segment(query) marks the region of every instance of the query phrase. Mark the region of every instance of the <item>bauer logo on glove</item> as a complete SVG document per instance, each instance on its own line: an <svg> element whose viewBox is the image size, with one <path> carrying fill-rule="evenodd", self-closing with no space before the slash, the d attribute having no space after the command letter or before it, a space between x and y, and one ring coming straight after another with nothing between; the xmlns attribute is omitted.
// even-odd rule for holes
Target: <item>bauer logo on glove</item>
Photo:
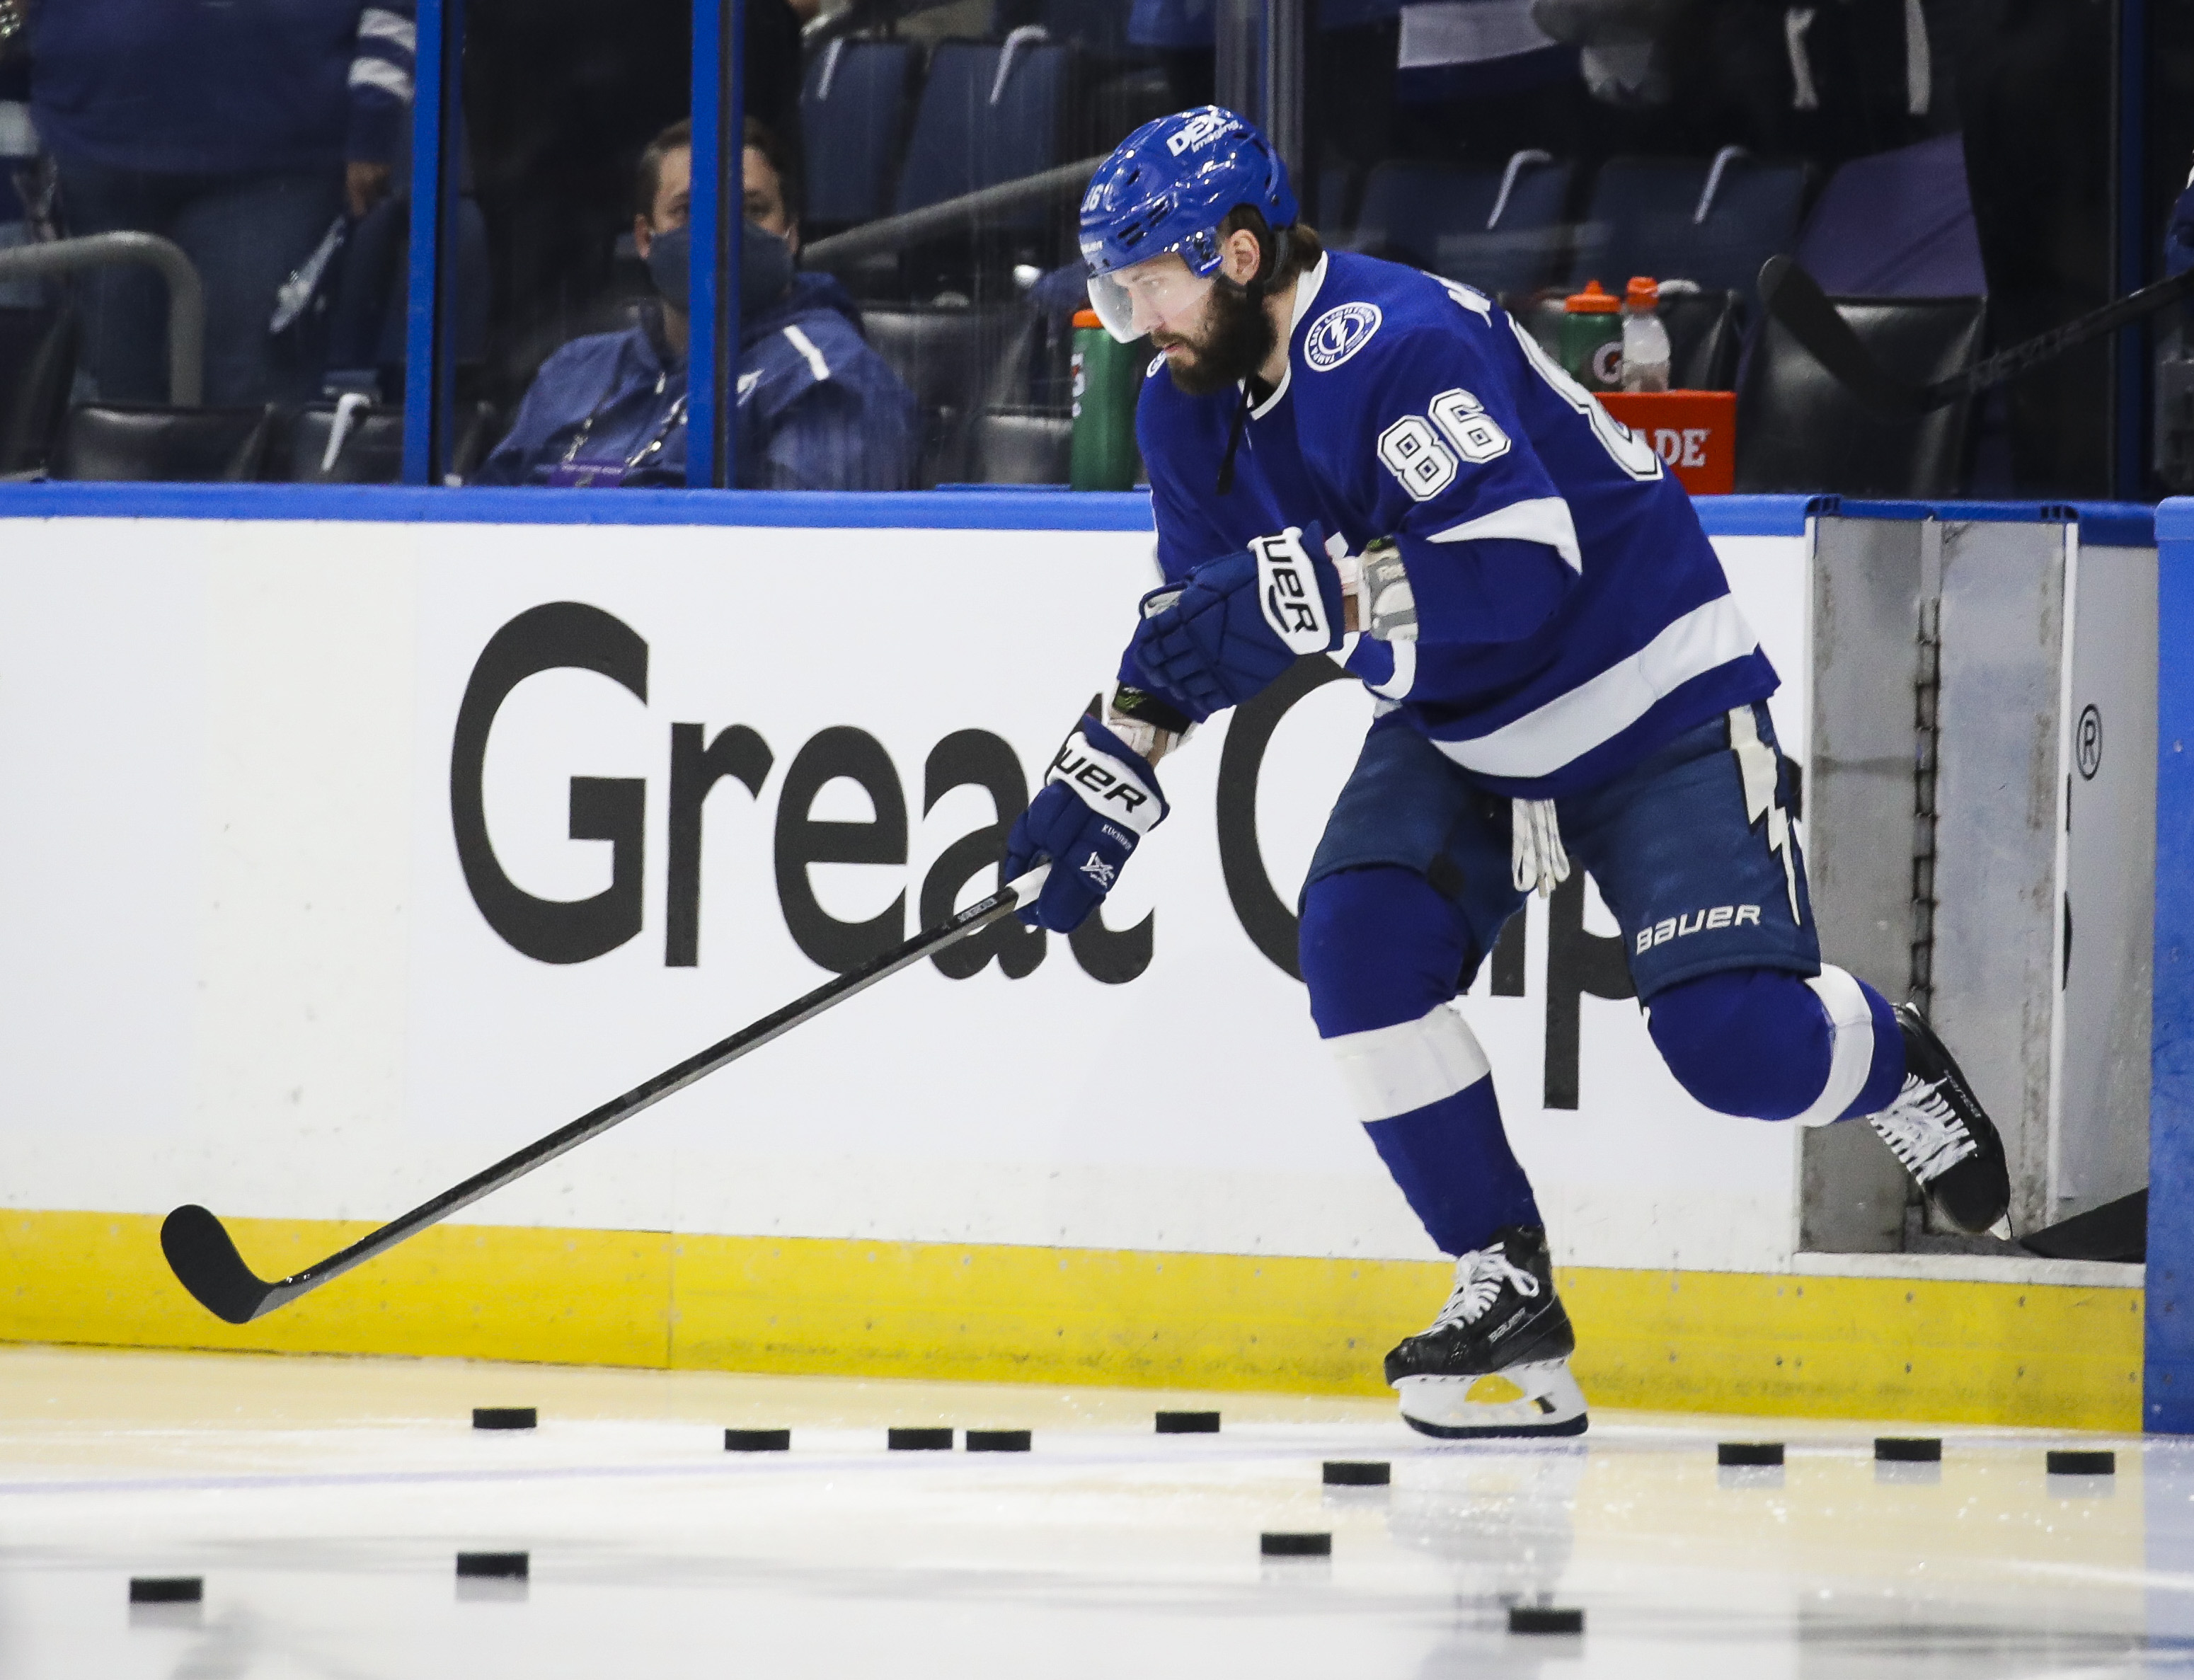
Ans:
<svg viewBox="0 0 2194 1680"><path fill-rule="evenodd" d="M1154 826L1161 813L1152 791L1112 753L1092 751L1078 731L1068 736L1051 765L1047 782L1069 783L1092 809L1118 818L1140 834Z"/></svg>
<svg viewBox="0 0 2194 1680"><path fill-rule="evenodd" d="M1042 788L1009 833L1001 878L1014 880L1047 858L1058 861L1035 901L1018 912L1023 922L1060 933L1072 932L1102 902L1142 836L1162 822L1169 809L1149 765L1095 718L1083 717L1062 746Z"/></svg>
<svg viewBox="0 0 2194 1680"><path fill-rule="evenodd" d="M1265 620L1290 651L1298 656L1325 651L1335 643L1312 558L1304 549L1301 529L1292 526L1280 534L1256 538L1249 546L1256 561L1260 602Z"/></svg>

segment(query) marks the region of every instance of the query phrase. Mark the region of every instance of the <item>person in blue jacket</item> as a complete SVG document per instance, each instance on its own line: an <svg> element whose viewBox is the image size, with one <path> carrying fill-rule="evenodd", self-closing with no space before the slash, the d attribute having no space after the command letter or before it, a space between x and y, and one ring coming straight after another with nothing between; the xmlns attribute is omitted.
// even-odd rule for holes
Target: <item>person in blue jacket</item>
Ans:
<svg viewBox="0 0 2194 1680"><path fill-rule="evenodd" d="M744 126L741 352L736 389L736 476L741 487L812 490L902 490L912 485L918 433L915 398L864 337L853 301L833 277L795 271L798 242L796 175L772 133L752 118ZM543 363L508 434L474 474L472 483L589 487L682 485L686 481L691 127L681 122L650 142L639 167L635 245L661 297L629 330L575 339Z"/></svg>
<svg viewBox="0 0 2194 1680"><path fill-rule="evenodd" d="M61 213L70 235L140 230L174 239L196 265L205 287L204 401L217 405L307 399L318 393L320 369L302 343L270 332L279 289L326 238L339 215L361 215L387 193L413 89L415 0L286 0L280 6L216 4L206 0L65 0L33 8L31 36L32 122L57 167ZM164 287L152 271L135 263L93 270L78 282L85 331L83 364L102 400L154 402L167 398Z"/></svg>

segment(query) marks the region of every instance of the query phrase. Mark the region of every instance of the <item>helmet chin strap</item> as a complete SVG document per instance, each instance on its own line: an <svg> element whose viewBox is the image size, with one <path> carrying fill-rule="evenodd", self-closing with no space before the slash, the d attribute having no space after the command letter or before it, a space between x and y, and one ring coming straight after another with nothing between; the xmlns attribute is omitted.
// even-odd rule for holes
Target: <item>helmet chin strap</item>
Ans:
<svg viewBox="0 0 2194 1680"><path fill-rule="evenodd" d="M1236 282L1220 273L1220 282L1245 293L1249 298L1261 303L1275 289L1271 277L1284 269L1292 242L1289 228L1273 229L1270 251L1265 254L1257 273L1246 282ZM1250 404L1249 381L1245 379L1229 427L1229 435L1215 485L1215 493L1222 496L1231 495L1234 483L1236 458L1243 439Z"/></svg>
<svg viewBox="0 0 2194 1680"><path fill-rule="evenodd" d="M1292 238L1289 228L1272 229L1269 250L1263 253L1259 269L1248 281L1233 281L1221 272L1218 277L1220 283L1244 292L1253 298L1261 299L1270 295L1274 289L1272 276L1283 270L1291 254Z"/></svg>

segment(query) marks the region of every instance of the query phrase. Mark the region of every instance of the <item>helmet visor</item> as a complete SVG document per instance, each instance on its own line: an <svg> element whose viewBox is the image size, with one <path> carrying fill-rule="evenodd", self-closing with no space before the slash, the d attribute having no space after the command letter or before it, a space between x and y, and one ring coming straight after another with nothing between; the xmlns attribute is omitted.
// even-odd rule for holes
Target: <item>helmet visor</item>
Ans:
<svg viewBox="0 0 2194 1680"><path fill-rule="evenodd" d="M1212 277L1194 275L1178 253L1170 251L1128 267L1091 277L1088 288L1091 306L1111 335L1125 345L1160 329L1181 334L1199 317L1215 283Z"/></svg>

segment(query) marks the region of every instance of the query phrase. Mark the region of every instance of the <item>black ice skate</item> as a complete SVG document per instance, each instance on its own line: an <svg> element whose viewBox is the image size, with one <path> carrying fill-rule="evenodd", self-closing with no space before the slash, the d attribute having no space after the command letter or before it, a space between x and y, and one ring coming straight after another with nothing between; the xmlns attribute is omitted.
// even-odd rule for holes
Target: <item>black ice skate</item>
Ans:
<svg viewBox="0 0 2194 1680"><path fill-rule="evenodd" d="M1428 1330L1404 1340L1386 1357L1385 1377L1399 1391L1402 1416L1412 1427L1427 1435L1452 1439L1582 1434L1588 1428L1584 1398L1566 1364L1576 1344L1573 1331L1554 1290L1544 1230L1513 1225L1498 1232L1486 1247L1458 1258L1454 1290Z"/></svg>
<svg viewBox="0 0 2194 1680"><path fill-rule="evenodd" d="M1973 1236L1992 1231L2008 1241L2009 1188L2006 1158L2000 1137L1952 1057L1916 1006L1908 1002L1893 1010L1903 1036L1907 1070L1903 1087L1890 1106L1869 1121L1924 1191L1938 1218L1959 1231Z"/></svg>

